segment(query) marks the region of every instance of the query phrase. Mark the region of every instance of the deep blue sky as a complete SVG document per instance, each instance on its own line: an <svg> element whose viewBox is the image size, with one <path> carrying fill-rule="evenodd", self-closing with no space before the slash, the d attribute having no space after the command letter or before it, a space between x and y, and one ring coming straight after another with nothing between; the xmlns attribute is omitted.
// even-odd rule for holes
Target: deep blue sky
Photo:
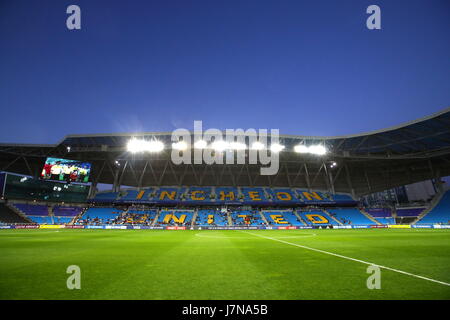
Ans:
<svg viewBox="0 0 450 320"><path fill-rule="evenodd" d="M450 0L397 1L333 1L193 0L124 1L76 0L0 0L0 105L1 111L0 142L55 143L67 134L139 131L170 131L179 127L191 128L194 120L203 120L205 128L279 128L282 134L321 135L353 134L383 128L422 117L450 106ZM82 9L82 31L69 31L66 27L66 7L77 3ZM366 7L372 4L380 5L382 12L382 30L369 31L366 27Z"/></svg>

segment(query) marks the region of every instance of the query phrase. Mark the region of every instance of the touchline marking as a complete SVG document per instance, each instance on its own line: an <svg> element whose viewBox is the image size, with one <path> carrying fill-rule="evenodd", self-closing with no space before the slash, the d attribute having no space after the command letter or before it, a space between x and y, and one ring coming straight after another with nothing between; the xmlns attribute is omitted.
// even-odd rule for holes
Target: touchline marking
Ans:
<svg viewBox="0 0 450 320"><path fill-rule="evenodd" d="M372 263L357 259L326 251L309 247L294 243L270 237L260 235L249 232L241 231L242 232L250 234L259 237L275 241L302 248L318 252L334 256L353 261L368 265L374 265L384 269L396 272L402 274L410 276L429 281L441 284L446 286L450 286L450 283L448 283L441 281L414 274L400 270Z"/></svg>
<svg viewBox="0 0 450 320"><path fill-rule="evenodd" d="M60 230L50 231L36 231L40 229L15 229L18 230L27 230L26 233L16 233L15 231L7 233L5 232L0 232L0 235L14 235L23 236L29 234L38 234L51 233L60 232ZM4 229L7 230L9 229Z"/></svg>
<svg viewBox="0 0 450 320"><path fill-rule="evenodd" d="M232 237L223 235L219 235L200 233L196 233L195 236L206 238L225 239L254 239L254 237L236 236ZM304 238L317 236L317 234L313 233L306 233L308 234L293 236L282 236L277 238L280 238ZM212 231L208 231L206 232L210 232Z"/></svg>

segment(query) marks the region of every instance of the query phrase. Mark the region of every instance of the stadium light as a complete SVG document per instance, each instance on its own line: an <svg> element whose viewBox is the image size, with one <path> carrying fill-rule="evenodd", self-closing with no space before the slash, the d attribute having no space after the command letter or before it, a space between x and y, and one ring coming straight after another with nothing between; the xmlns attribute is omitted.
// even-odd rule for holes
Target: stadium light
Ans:
<svg viewBox="0 0 450 320"><path fill-rule="evenodd" d="M251 149L256 150L263 150L265 148L264 144L258 141L256 141L252 144Z"/></svg>
<svg viewBox="0 0 450 320"><path fill-rule="evenodd" d="M154 140L156 141L150 141L148 145L148 150L146 151L153 152L159 152L163 150L164 148L164 144L160 141Z"/></svg>
<svg viewBox="0 0 450 320"><path fill-rule="evenodd" d="M294 151L298 153L308 153L318 155L323 155L327 153L327 151L325 147L321 145L313 145L309 146L309 147L302 144L298 145L297 144L294 148Z"/></svg>
<svg viewBox="0 0 450 320"><path fill-rule="evenodd" d="M199 140L194 143L194 147L197 149L203 149L207 147L207 142L203 140Z"/></svg>
<svg viewBox="0 0 450 320"><path fill-rule="evenodd" d="M229 146L231 149L238 150L245 150L247 147L245 143L235 142L231 142Z"/></svg>
<svg viewBox="0 0 450 320"><path fill-rule="evenodd" d="M306 146L302 144L301 145L297 145L294 147L294 151L298 153L309 153L309 148Z"/></svg>
<svg viewBox="0 0 450 320"><path fill-rule="evenodd" d="M225 141L221 140L217 140L219 141L215 141L212 145L212 148L215 150L220 152L223 151L229 147L229 144Z"/></svg>
<svg viewBox="0 0 450 320"><path fill-rule="evenodd" d="M159 152L163 150L164 148L164 144L160 141L155 140L153 141L149 141L141 139L132 139L128 142L127 146L127 150L132 153L145 152Z"/></svg>
<svg viewBox="0 0 450 320"><path fill-rule="evenodd" d="M127 146L127 150L132 153L142 152L146 149L147 145L147 141L143 140L136 139L132 139L128 142Z"/></svg>
<svg viewBox="0 0 450 320"><path fill-rule="evenodd" d="M277 144L272 144L270 148L271 151L274 152L279 152L281 151L286 147L282 145L275 143Z"/></svg>
<svg viewBox="0 0 450 320"><path fill-rule="evenodd" d="M182 151L187 149L188 146L186 142L184 141L178 141L180 142L173 143L172 146L173 149Z"/></svg>
<svg viewBox="0 0 450 320"><path fill-rule="evenodd" d="M323 155L327 153L327 151L325 147L321 145L314 145L309 147L309 152L313 154L319 155Z"/></svg>

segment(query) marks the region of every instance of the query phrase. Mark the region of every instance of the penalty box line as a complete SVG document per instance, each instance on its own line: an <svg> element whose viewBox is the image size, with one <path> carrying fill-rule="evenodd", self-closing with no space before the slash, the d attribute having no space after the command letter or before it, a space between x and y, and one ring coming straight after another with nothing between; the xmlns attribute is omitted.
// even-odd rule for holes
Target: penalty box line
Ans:
<svg viewBox="0 0 450 320"><path fill-rule="evenodd" d="M256 234L250 232L240 231L249 234L259 237L275 241L297 247L330 255L335 256L340 258L357 262L368 265L372 265L377 266L383 269L389 270L395 272L413 277L432 282L447 286L450 286L450 283L448 283L441 281L429 278L411 273L404 271L388 267L365 261L353 258L338 254L318 249L309 247L302 245L290 242L283 240Z"/></svg>

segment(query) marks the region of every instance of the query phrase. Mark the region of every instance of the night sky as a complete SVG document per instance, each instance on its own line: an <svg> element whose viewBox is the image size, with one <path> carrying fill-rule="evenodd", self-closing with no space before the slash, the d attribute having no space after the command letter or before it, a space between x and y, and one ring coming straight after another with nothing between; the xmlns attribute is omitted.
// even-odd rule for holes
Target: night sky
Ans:
<svg viewBox="0 0 450 320"><path fill-rule="evenodd" d="M43 143L56 143L68 134L80 134L149 131L171 131L177 128L192 128L194 120L203 120L205 128L277 128L283 134L328 136L360 133L384 128L423 117L450 106L450 1L425 0L421 1L388 1L374 0L336 1L190 0L129 1L71 0L0 0L0 105L1 109L0 142ZM66 7L75 3L81 7L81 30L67 30L66 25ZM373 4L380 6L382 30L366 29L366 8Z"/></svg>

